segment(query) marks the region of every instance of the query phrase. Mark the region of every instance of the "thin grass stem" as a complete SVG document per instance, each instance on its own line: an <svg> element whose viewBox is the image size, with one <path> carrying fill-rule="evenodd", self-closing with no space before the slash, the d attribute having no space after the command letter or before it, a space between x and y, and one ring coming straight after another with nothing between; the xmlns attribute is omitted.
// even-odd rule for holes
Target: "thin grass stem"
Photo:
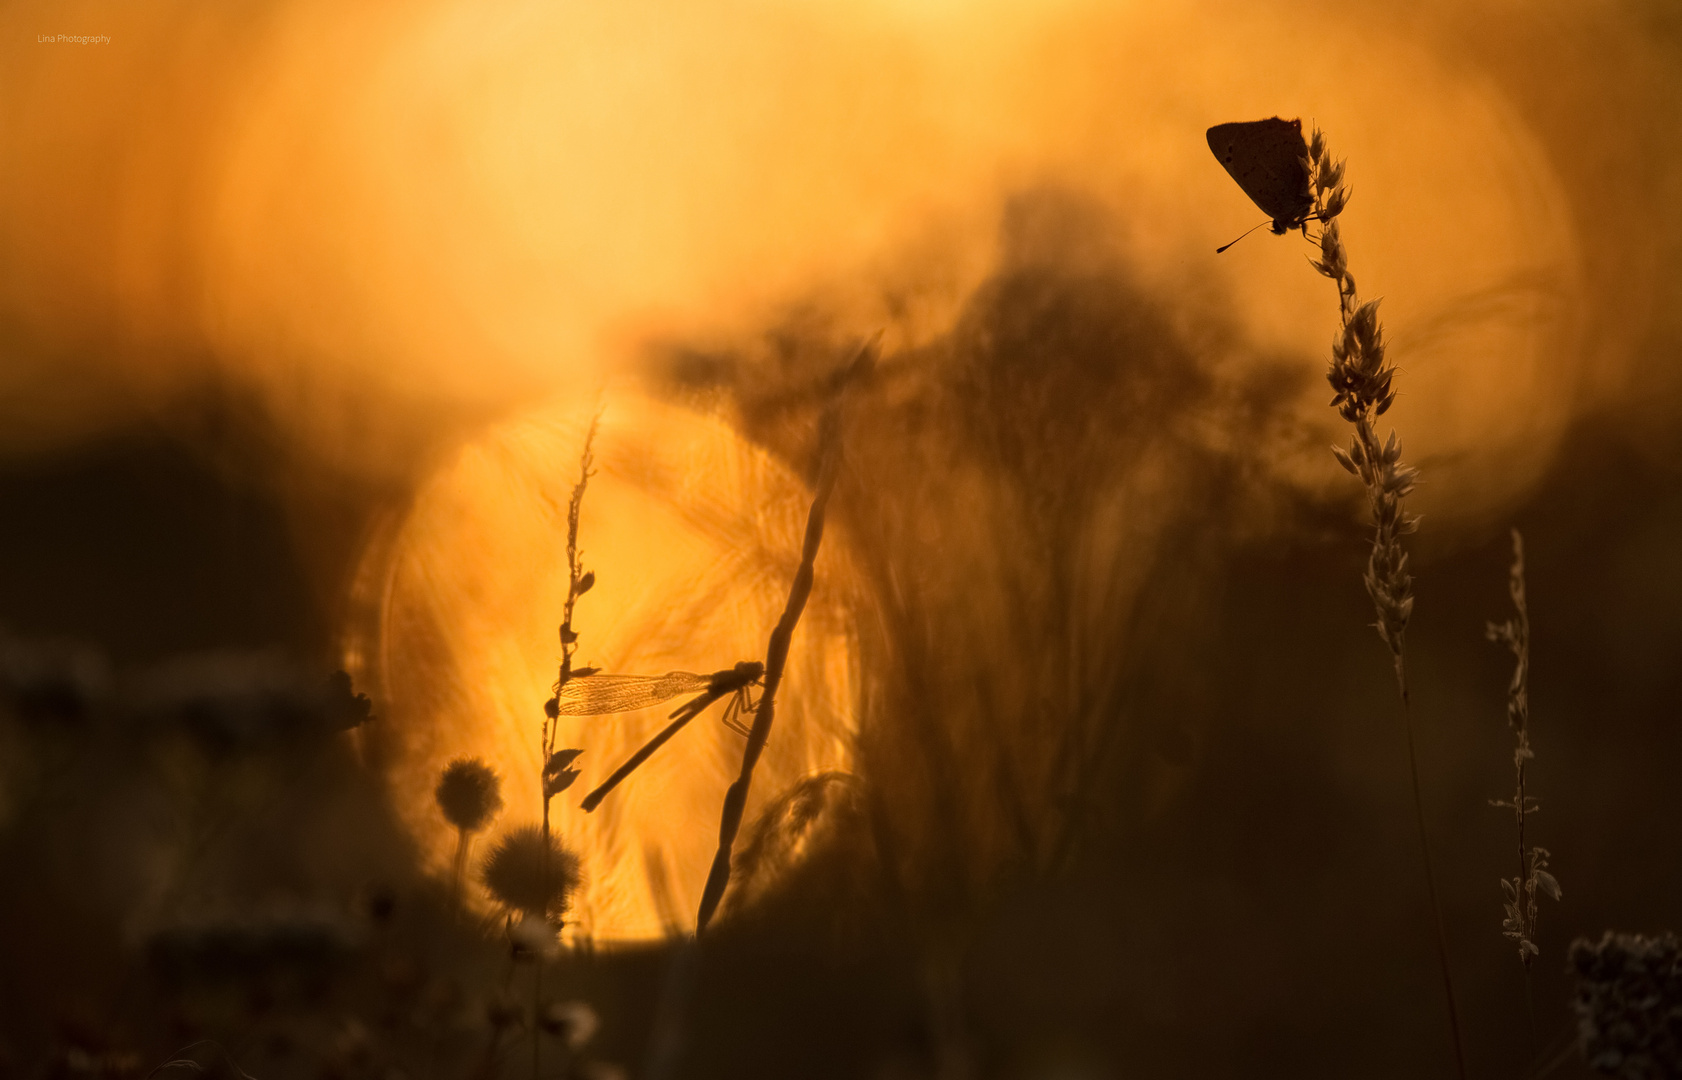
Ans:
<svg viewBox="0 0 1682 1080"><path fill-rule="evenodd" d="M1333 344L1328 379L1335 393L1332 405L1355 429L1348 448L1332 447L1339 464L1364 483L1373 530L1373 540L1363 581L1377 613L1376 631L1390 652L1404 722L1413 806L1433 922L1436 951L1444 991L1457 1074L1463 1080L1466 1075L1462 1034L1449 963L1446 936L1426 827L1406 669L1405 636L1413 605L1412 582L1402 538L1417 530L1418 518L1405 512L1401 505L1414 486L1418 471L1401 463L1400 441L1394 431L1381 442L1374 424L1394 404L1394 368L1387 359L1377 301L1360 303L1337 220L1350 198L1343 180L1345 162L1333 160L1323 133L1315 129L1301 164L1311 191L1313 213L1303 220L1321 221L1314 268L1337 285L1341 328Z"/></svg>
<svg viewBox="0 0 1682 1080"><path fill-rule="evenodd" d="M577 600L594 585L594 574L583 568L578 538L582 502L594 469L593 446L601 418L597 412L588 427L580 457L580 476L569 497L567 519L567 552L569 583L559 634L562 656L553 695L546 704L540 739L539 787L542 804L541 844L539 886L547 896L551 839L550 802L558 790L551 774L556 768L555 741L559 726L558 695L573 676L572 660L577 648L578 635L572 624ZM531 1035L533 1080L541 1077L541 1038L543 954L538 950L534 955ZM563 770L577 754L564 751L565 760L558 764ZM546 920L549 912L541 912Z"/></svg>
<svg viewBox="0 0 1682 1080"><path fill-rule="evenodd" d="M1408 701L1404 694L1403 703L1404 726L1406 731L1414 813L1427 888L1432 910L1435 948L1445 996L1455 1058L1457 1075L1463 1079L1466 1075L1462 1035L1449 963L1446 934L1436 887L1433 864L1423 810L1416 748Z"/></svg>

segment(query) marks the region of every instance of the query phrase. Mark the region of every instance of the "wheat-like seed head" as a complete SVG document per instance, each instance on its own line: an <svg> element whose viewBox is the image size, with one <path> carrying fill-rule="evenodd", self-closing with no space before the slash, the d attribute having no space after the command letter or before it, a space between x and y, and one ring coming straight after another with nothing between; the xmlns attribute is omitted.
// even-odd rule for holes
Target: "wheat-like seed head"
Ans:
<svg viewBox="0 0 1682 1080"><path fill-rule="evenodd" d="M1310 140L1308 166L1315 203L1313 216L1323 223L1318 238L1319 258L1310 261L1317 271L1337 283L1342 327L1334 338L1327 378L1335 393L1331 404L1356 428L1348 449L1332 448L1338 462L1365 485L1374 529L1373 546L1363 581L1377 611L1376 631L1392 652L1400 692L1405 697L1404 640L1413 605L1412 580L1400 538L1417 530L1418 518L1403 511L1402 502L1413 489L1418 471L1401 463L1399 440L1393 431L1381 445L1373 422L1394 404L1394 367L1388 362L1377 300L1358 303L1356 286L1336 219L1349 201L1344 179L1345 162L1332 160L1324 133L1316 128Z"/></svg>
<svg viewBox="0 0 1682 1080"><path fill-rule="evenodd" d="M1405 513L1401 505L1416 483L1417 471L1402 464L1399 440L1394 431L1381 443L1374 422L1394 404L1394 368L1388 361L1376 300L1360 304L1337 219L1349 201L1344 162L1332 159L1324 133L1313 131L1306 162L1313 193L1313 212L1303 222L1319 220L1318 257L1310 263L1338 287L1341 327L1333 342L1327 378L1335 392L1331 405L1355 428L1348 450L1332 447L1338 463L1364 483L1373 527L1372 547L1362 580L1378 614L1374 627L1390 652L1406 728L1415 813L1435 922L1438 959L1447 1001L1458 1075L1465 1080L1466 1072L1441 916L1432 874L1409 710L1404 638L1413 607L1412 580L1401 538L1417 530L1418 517Z"/></svg>

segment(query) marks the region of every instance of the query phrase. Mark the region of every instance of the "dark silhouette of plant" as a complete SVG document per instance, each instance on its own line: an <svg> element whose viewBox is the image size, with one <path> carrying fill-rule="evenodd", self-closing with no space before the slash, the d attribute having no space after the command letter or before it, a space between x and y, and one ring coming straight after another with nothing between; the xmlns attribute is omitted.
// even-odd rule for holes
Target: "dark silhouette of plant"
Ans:
<svg viewBox="0 0 1682 1080"><path fill-rule="evenodd" d="M1578 1017L1580 1049L1587 1063L1597 1071L1626 1080L1651 1080L1682 1075L1682 944L1673 933L1654 937L1606 932L1597 944L1581 938L1571 943L1567 964L1577 980L1574 1007Z"/></svg>
<svg viewBox="0 0 1682 1080"><path fill-rule="evenodd" d="M861 348L853 360L828 380L825 404L818 425L816 474L800 561L781 617L771 633L762 672L751 662L738 663L736 671L763 678L763 692L754 709L738 778L728 787L721 812L720 839L697 912L696 936L678 949L672 961L655 1024L646 1075L660 1080L674 1072L684 1037L684 1015L695 989L697 965L696 941L707 929L729 887L734 846L741 827L754 770L768 740L775 715L776 694L782 679L793 635L808 600L815 576L815 560L821 543L827 506L840 466L842 409L847 389L871 369L877 353L874 340ZM659 736L644 750L651 753L665 737Z"/></svg>
<svg viewBox="0 0 1682 1080"><path fill-rule="evenodd" d="M528 825L517 828L500 837L482 864L482 880L494 899L506 909L526 915L556 921L563 915L582 879L581 866L577 856L539 826Z"/></svg>
<svg viewBox="0 0 1682 1080"><path fill-rule="evenodd" d="M580 476L569 497L567 515L568 592L558 633L562 651L557 679L545 704L540 737L541 764L539 777L542 803L541 826L529 844L534 860L530 867L519 863L519 851L504 851L502 885L513 889L523 874L532 873L531 889L523 894L528 902L543 901L536 908L503 900L509 906L558 921L579 879L578 857L561 847L550 831L550 803L553 797L570 787L580 774L572 765L584 751L576 749L555 750L560 714L559 695L578 672L572 666L579 638L573 624L576 602L595 585L595 573L583 568L578 536L583 498L594 470L593 445L600 421L599 413L589 424L580 457ZM541 1076L542 950L534 953L531 1037L533 1078ZM487 884L492 867L487 862Z"/></svg>
<svg viewBox="0 0 1682 1080"><path fill-rule="evenodd" d="M1526 818L1540 808L1536 800L1526 794L1526 767L1534 757L1529 738L1528 670L1530 630L1526 592L1523 540L1516 528L1512 532L1514 554L1509 579L1509 590L1515 609L1515 617L1503 623L1488 623L1486 633L1490 641L1507 645L1515 658L1515 669L1508 688L1507 719L1516 739L1513 760L1516 774L1514 795L1509 799L1492 800L1492 805L1512 810L1517 828L1519 874L1511 879L1502 878L1504 909L1503 935L1517 942L1519 954L1528 974L1532 961L1540 952L1535 942L1538 917L1537 894L1539 890L1558 901L1562 896L1558 882L1546 869L1550 852L1545 848L1526 844Z"/></svg>
<svg viewBox="0 0 1682 1080"><path fill-rule="evenodd" d="M462 901L461 890L472 834L482 831L503 807L499 777L482 759L455 759L443 771L435 791L435 798L446 819L458 832L458 843L455 857L452 890L453 901L459 911Z"/></svg>
<svg viewBox="0 0 1682 1080"><path fill-rule="evenodd" d="M1401 538L1417 531L1419 518L1404 511L1401 504L1415 484L1417 469L1401 464L1399 440L1394 430L1381 444L1375 421L1393 405L1395 368L1388 359L1376 300L1360 303L1336 219L1348 203L1343 161L1334 161L1322 132L1316 128L1301 164L1312 192L1312 218L1323 223L1317 238L1320 255L1311 265L1337 285L1341 328L1334 342L1327 378L1334 391L1333 406L1355 429L1347 450L1332 447L1338 462L1364 484L1373 528L1372 546L1363 580L1376 612L1375 629L1391 653L1395 679L1401 701L1416 825L1435 932L1435 944L1450 1024L1457 1074L1464 1080L1466 1070L1446 940L1425 823L1406 673L1405 634L1413 607L1412 580Z"/></svg>
<svg viewBox="0 0 1682 1080"><path fill-rule="evenodd" d="M813 586L815 561L822 539L826 509L839 469L841 453L841 412L847 387L871 368L876 354L873 342L862 349L852 363L836 375L819 423L817 476L802 549L802 559L792 582L784 611L769 640L763 676L764 689L756 709L738 777L727 791L723 805L719 846L703 890L697 918L697 935L704 932L723 898L730 881L733 848L742 821L755 767L769 738L775 715L776 694L782 679L794 631L803 612Z"/></svg>
<svg viewBox="0 0 1682 1080"><path fill-rule="evenodd" d="M373 719L371 701L366 695L355 691L352 677L343 670L337 670L327 677L324 688L323 717L327 727L334 732L354 729Z"/></svg>

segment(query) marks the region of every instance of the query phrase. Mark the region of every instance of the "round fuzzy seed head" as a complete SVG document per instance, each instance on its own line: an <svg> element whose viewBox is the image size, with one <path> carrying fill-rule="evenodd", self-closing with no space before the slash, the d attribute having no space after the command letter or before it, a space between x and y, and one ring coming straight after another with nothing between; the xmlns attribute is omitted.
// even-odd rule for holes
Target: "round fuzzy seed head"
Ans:
<svg viewBox="0 0 1682 1080"><path fill-rule="evenodd" d="M468 832L475 832L485 827L503 805L498 775L480 759L457 759L445 768L435 791L435 798L446 818L456 828Z"/></svg>
<svg viewBox="0 0 1682 1080"><path fill-rule="evenodd" d="M510 909L540 916L557 915L564 911L582 879L579 858L561 844L551 832L547 842L547 866L544 859L545 843L544 831L538 826L522 826L501 837L483 863L482 874L484 883L497 902Z"/></svg>

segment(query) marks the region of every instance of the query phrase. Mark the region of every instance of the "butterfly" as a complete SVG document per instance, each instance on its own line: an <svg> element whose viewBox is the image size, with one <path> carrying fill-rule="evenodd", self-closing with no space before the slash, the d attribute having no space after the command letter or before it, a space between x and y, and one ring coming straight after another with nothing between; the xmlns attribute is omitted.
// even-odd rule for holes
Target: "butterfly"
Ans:
<svg viewBox="0 0 1682 1080"><path fill-rule="evenodd" d="M1209 148L1240 187L1271 219L1272 232L1280 236L1315 219L1306 161L1308 154L1299 119L1285 120L1275 117L1263 120L1220 124L1207 129Z"/></svg>

